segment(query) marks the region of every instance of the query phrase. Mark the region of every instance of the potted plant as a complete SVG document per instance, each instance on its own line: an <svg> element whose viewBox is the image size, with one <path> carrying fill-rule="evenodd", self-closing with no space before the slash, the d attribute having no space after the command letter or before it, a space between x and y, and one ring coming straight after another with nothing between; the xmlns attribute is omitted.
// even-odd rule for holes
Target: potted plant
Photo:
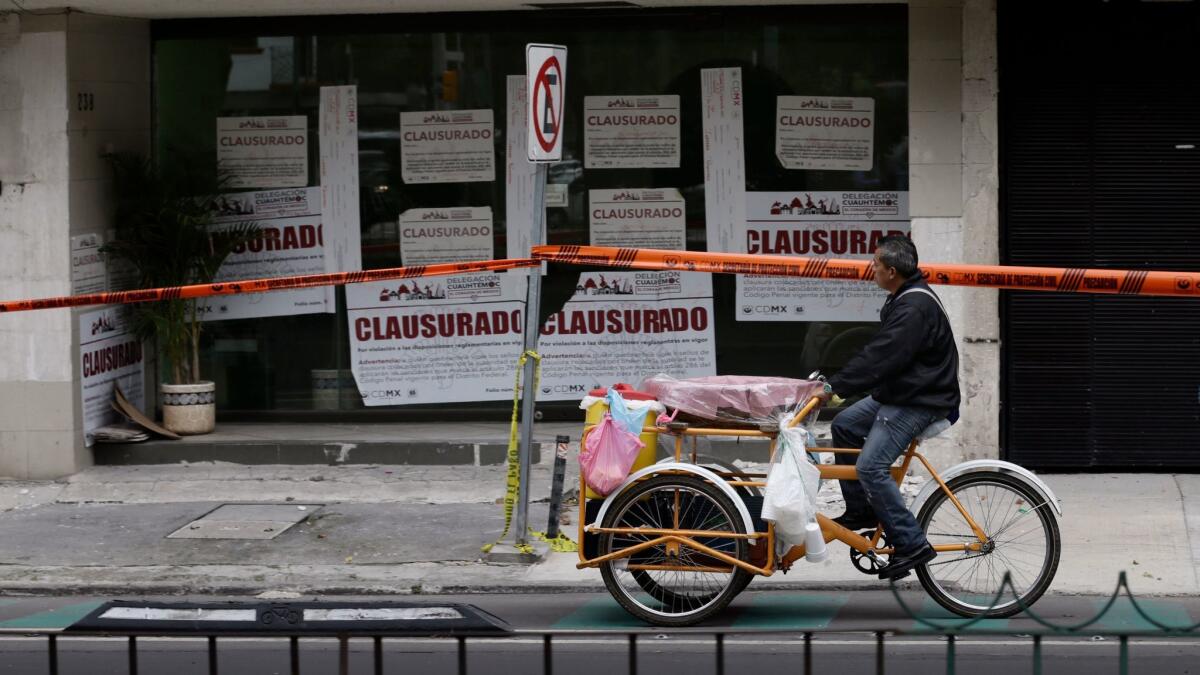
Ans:
<svg viewBox="0 0 1200 675"><path fill-rule="evenodd" d="M140 155L120 154L108 157L113 170L116 223L114 240L100 249L114 262L127 264L139 288L169 287L212 282L219 268L235 247L259 236L259 227L251 221L213 228L213 220L222 182L216 176L204 177L185 167L167 172ZM215 424L215 383L200 378L200 337L202 328L196 299L172 299L133 305L133 329L142 340L155 339L169 379L161 384L164 427L179 434L200 434L212 432Z"/></svg>

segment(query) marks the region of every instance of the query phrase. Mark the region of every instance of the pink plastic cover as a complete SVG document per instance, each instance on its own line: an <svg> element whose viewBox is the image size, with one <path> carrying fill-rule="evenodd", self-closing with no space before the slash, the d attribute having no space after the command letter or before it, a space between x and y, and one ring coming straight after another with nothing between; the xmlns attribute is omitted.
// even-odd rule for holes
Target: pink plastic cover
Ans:
<svg viewBox="0 0 1200 675"><path fill-rule="evenodd" d="M653 394L664 405L704 419L741 424L763 424L775 421L781 413L805 405L813 395L822 390L823 384L818 381L773 377L743 376L711 376L679 380L663 373L644 380L639 390Z"/></svg>

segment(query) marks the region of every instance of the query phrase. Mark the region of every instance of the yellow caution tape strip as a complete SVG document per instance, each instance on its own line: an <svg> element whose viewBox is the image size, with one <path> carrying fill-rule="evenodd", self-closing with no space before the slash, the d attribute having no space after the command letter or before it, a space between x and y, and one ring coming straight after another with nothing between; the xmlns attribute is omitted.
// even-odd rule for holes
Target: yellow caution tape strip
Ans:
<svg viewBox="0 0 1200 675"><path fill-rule="evenodd" d="M518 497L520 474L518 431L518 420L521 392L521 375L527 362L531 357L536 363L532 387L536 390L540 376L540 367L541 355L534 351L526 351L519 357L514 387L513 409L511 419L507 461L506 492L504 500L505 523L503 531L496 541L480 548L484 553L488 552L506 537L510 529L514 505ZM549 544L552 550L560 552L577 552L577 545L563 534L551 539L544 533L527 528L529 533L536 538ZM528 544L516 544L517 551L527 554L534 554L533 548Z"/></svg>
<svg viewBox="0 0 1200 675"><path fill-rule="evenodd" d="M533 531L531 528L530 534L536 538L548 544L553 551L571 553L578 551L578 545L564 534L560 532L556 537L550 538L543 532Z"/></svg>

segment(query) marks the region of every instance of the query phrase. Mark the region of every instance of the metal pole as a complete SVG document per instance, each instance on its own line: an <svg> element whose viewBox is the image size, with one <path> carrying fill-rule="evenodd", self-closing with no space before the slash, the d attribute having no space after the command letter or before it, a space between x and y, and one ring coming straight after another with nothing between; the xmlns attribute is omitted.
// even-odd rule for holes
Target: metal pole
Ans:
<svg viewBox="0 0 1200 675"><path fill-rule="evenodd" d="M1033 658L1033 675L1042 675L1042 640L1040 635L1034 635Z"/></svg>
<svg viewBox="0 0 1200 675"><path fill-rule="evenodd" d="M724 675L725 670L724 637L724 633L718 633L716 636L716 675Z"/></svg>
<svg viewBox="0 0 1200 675"><path fill-rule="evenodd" d="M812 660L812 632L804 632L804 675L813 675Z"/></svg>
<svg viewBox="0 0 1200 675"><path fill-rule="evenodd" d="M956 669L956 642L955 635L951 634L946 636L947 638L947 675L955 675Z"/></svg>
<svg viewBox="0 0 1200 675"><path fill-rule="evenodd" d="M522 374L523 387L519 436L519 487L515 523L515 541L519 544L526 544L529 494L528 490L529 474L531 465L533 426L537 391L533 381L537 364L534 359L528 358ZM540 268L530 268L524 326L524 352L536 351L541 327L538 320L540 303L542 277ZM548 164L540 163L536 166L533 201L534 207L534 218L531 241L535 246L542 243L542 232L545 213L545 187L548 170Z"/></svg>
<svg viewBox="0 0 1200 675"><path fill-rule="evenodd" d="M339 645L339 675L349 675L349 650L348 637L346 634L338 635Z"/></svg>
<svg viewBox="0 0 1200 675"><path fill-rule="evenodd" d="M1123 634L1120 638L1119 659L1119 671L1120 675L1128 675L1129 671L1129 653L1128 636Z"/></svg>
<svg viewBox="0 0 1200 675"><path fill-rule="evenodd" d="M560 529L559 520L561 509L565 475L565 469L569 443L569 436L557 435L555 445L555 457L553 470L548 523L546 533L547 538L553 539L558 537Z"/></svg>
<svg viewBox="0 0 1200 675"><path fill-rule="evenodd" d="M128 639L128 675L137 675L138 671L137 646L136 641L136 636L130 636Z"/></svg>
<svg viewBox="0 0 1200 675"><path fill-rule="evenodd" d="M637 633L632 633L628 635L628 675L637 675Z"/></svg>

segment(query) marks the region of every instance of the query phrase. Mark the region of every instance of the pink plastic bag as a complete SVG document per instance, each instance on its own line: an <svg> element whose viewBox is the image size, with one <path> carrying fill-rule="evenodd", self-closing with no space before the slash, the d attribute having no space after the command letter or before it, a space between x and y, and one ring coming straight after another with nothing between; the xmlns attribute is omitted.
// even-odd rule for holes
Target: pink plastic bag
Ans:
<svg viewBox="0 0 1200 675"><path fill-rule="evenodd" d="M638 436L629 432L614 422L611 414L605 413L603 421L589 433L579 456L581 472L587 486L600 495L604 496L619 486L627 476L639 452L645 445Z"/></svg>

